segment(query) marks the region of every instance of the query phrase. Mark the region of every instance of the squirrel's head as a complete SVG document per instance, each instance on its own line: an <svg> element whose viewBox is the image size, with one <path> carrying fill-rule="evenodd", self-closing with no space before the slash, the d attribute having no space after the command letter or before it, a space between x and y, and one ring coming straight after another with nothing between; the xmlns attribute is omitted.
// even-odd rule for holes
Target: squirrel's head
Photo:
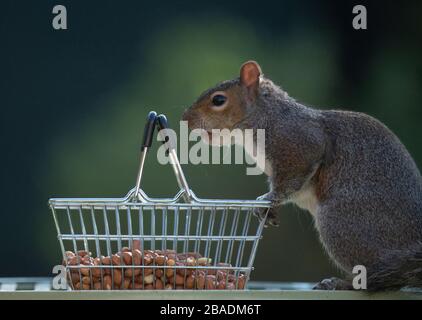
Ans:
<svg viewBox="0 0 422 320"><path fill-rule="evenodd" d="M183 120L188 121L189 129L194 129L199 128L204 129L210 133L212 129L232 129L244 120L248 113L248 110L257 98L261 74L261 67L254 61L248 61L243 64L240 69L240 76L232 80L224 81L202 93L195 103L184 112L183 116Z"/></svg>

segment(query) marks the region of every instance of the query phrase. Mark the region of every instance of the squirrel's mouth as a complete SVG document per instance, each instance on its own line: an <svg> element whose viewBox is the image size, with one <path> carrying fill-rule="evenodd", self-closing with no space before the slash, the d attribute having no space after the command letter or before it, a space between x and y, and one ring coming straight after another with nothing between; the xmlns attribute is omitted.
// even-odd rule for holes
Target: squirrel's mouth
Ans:
<svg viewBox="0 0 422 320"><path fill-rule="evenodd" d="M217 146L221 147L221 146L225 145L225 140L223 136L223 135L216 133L213 138L213 134L211 130L203 129L202 138L205 143L213 146ZM231 139L228 139L228 141L231 141Z"/></svg>
<svg viewBox="0 0 422 320"><path fill-rule="evenodd" d="M204 129L203 128L205 136L205 137L203 138L208 139L209 142L212 143L212 132L210 130Z"/></svg>

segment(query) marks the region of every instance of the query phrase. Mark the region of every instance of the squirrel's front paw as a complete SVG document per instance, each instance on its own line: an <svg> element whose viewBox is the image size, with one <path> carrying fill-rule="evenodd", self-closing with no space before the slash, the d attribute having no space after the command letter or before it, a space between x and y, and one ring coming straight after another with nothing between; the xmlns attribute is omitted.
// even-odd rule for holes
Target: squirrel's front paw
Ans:
<svg viewBox="0 0 422 320"><path fill-rule="evenodd" d="M264 227L268 227L268 225L277 226L279 226L279 221L277 213L275 212L273 208L255 208L253 212L255 216L257 216L260 221L264 220L265 218L265 222Z"/></svg>
<svg viewBox="0 0 422 320"><path fill-rule="evenodd" d="M260 221L261 220L265 219L265 227L268 227L268 225L275 226L273 227L277 227L280 225L280 221L279 221L277 212L273 204L273 207L269 208L255 208L254 211L254 215L258 217ZM270 192L265 194L255 199L258 200L264 200L273 202Z"/></svg>

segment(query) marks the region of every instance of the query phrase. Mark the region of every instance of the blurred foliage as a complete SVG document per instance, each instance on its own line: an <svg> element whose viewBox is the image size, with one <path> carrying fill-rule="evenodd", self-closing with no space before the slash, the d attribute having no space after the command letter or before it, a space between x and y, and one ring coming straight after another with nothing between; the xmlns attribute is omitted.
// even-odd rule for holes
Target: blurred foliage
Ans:
<svg viewBox="0 0 422 320"><path fill-rule="evenodd" d="M353 2L321 1L319 5L309 1L260 2L256 10L247 10L252 3L237 0L224 5L186 1L182 3L152 3L99 1L90 3L62 1L68 8L69 31L53 31L50 27L52 2L28 3L3 2L0 17L0 33L4 41L0 56L3 71L0 86L2 97L2 187L3 207L0 228L1 256L7 257L0 266L0 276L25 275L46 275L59 260L59 249L52 217L46 204L49 197L108 197L123 196L134 184L138 165L139 147L146 114L150 109L165 113L176 131L182 111L204 90L222 80L236 77L242 62L251 58L259 61L266 76L272 79L300 101L322 108L340 108L366 112L385 122L407 146L420 167L422 162L419 127L422 75L421 49L422 21L413 13L422 10L420 2L410 2L400 9L386 2L383 6L368 3L368 31L356 31L351 28ZM258 251L253 277L257 280L314 281L337 273L319 243L310 214L292 206L282 208L280 227L266 229ZM266 192L266 178L262 176L247 176L243 165L184 165L185 173L192 188L199 197L252 199ZM174 196L177 187L171 168L158 165L155 146L148 155L142 187L151 196ZM21 11L31 28L24 28L10 17ZM388 18L393 11L395 15L394 26ZM280 271L271 273L274 264Z"/></svg>

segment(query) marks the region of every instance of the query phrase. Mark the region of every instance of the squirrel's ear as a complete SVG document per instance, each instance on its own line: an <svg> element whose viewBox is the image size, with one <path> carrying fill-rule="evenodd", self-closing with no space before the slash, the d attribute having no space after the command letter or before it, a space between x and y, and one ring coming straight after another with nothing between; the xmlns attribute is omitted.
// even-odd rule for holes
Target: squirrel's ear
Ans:
<svg viewBox="0 0 422 320"><path fill-rule="evenodd" d="M247 87L256 86L259 82L259 78L262 72L260 67L258 63L254 61L247 61L241 66L240 73L240 80L243 85Z"/></svg>

